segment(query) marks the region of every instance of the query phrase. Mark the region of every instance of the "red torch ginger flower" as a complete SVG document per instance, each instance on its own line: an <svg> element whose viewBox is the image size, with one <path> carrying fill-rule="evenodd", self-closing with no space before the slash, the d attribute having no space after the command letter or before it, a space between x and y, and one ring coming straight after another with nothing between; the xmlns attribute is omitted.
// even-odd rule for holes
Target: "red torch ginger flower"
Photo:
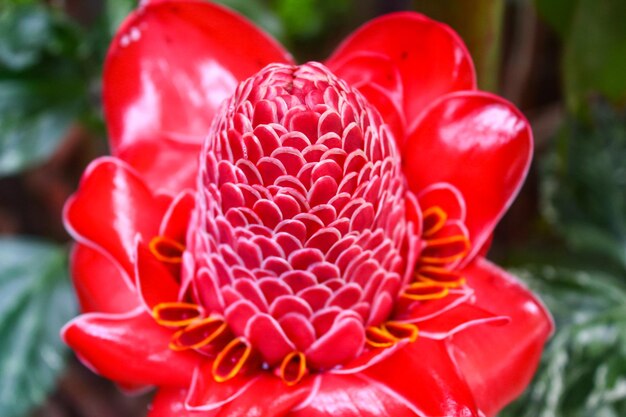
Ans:
<svg viewBox="0 0 626 417"><path fill-rule="evenodd" d="M113 156L93 161L66 207L65 222L77 242L72 259L73 278L84 313L66 326L62 336L88 366L126 388L159 387L149 416L492 416L522 391L531 377L552 324L543 306L510 275L484 259L493 228L516 194L528 170L532 148L531 132L524 117L507 101L476 90L472 62L462 42L449 28L415 13L392 14L370 22L348 38L326 62L297 65L279 45L238 16L213 4L192 0L146 1L124 24L114 40L105 65L105 106Z"/></svg>

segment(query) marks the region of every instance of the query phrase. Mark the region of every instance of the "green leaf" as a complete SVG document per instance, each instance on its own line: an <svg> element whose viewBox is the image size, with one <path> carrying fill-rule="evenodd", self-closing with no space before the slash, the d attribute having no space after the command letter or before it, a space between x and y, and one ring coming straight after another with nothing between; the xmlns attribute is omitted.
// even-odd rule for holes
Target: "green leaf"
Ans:
<svg viewBox="0 0 626 417"><path fill-rule="evenodd" d="M590 271L575 271L564 268L544 267L534 267L516 272L536 290L556 317L557 331L544 353L541 365L532 385L522 397L501 413L500 417L595 417L600 416L617 417L626 415L626 288L621 277L613 277L602 273Z"/></svg>
<svg viewBox="0 0 626 417"><path fill-rule="evenodd" d="M15 417L23 415L34 406L42 402L54 384L56 377L64 367L66 348L60 339L59 332L62 326L76 314L76 304L68 277L66 266L66 253L64 249L52 244L34 240L14 238L1 238L0 243L0 297L3 301L0 305L0 385L0 414L4 417Z"/></svg>
<svg viewBox="0 0 626 417"><path fill-rule="evenodd" d="M626 14L626 2L622 0L578 0L578 6L575 12L565 47L563 61L564 81L567 101L570 108L576 111L583 109L590 95L599 94L617 104L626 104L626 26L624 22Z"/></svg>
<svg viewBox="0 0 626 417"><path fill-rule="evenodd" d="M558 139L557 146L544 162L542 191L543 197L543 209L546 219L554 225L564 236L571 249L581 253L594 254L601 262L610 261L620 266L622 271L626 271L626 164L626 115L619 115L605 105L597 104L593 109L593 121L588 125L578 121L570 120Z"/></svg>

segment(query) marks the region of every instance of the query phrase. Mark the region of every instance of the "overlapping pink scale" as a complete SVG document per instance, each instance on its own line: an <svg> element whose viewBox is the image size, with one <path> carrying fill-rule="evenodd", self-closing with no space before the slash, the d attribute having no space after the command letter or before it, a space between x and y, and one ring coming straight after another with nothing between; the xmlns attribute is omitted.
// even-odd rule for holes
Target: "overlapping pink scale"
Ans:
<svg viewBox="0 0 626 417"><path fill-rule="evenodd" d="M192 281L198 298L210 311L223 315L234 333L247 339L269 365L276 365L291 351L304 352L310 369L328 369L356 357L364 347L364 327L379 324L389 317L398 292L409 277L414 265L415 224L406 219L418 219L416 204L405 204L406 188L394 139L378 113L357 91L338 79L320 63L309 63L299 66L280 64L271 65L239 86L233 98L228 101L213 126L203 150L196 205L188 240L195 264L184 279Z"/></svg>

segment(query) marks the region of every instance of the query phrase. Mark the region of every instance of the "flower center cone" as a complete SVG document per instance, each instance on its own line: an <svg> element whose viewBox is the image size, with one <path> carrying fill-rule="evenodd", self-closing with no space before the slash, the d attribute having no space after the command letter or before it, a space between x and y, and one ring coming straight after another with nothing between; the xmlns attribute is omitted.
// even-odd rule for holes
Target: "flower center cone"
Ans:
<svg viewBox="0 0 626 417"><path fill-rule="evenodd" d="M254 351L265 366L277 369L287 381L300 378L303 372L330 369L357 357L365 347L367 328L380 325L389 319L398 294L411 278L415 266L417 226L409 219L417 219L415 203L406 198L406 184L394 138L376 110L355 90L346 85L321 64L309 63L300 66L272 64L239 85L233 97L225 103L204 143L197 185L196 206L189 232L182 281L199 305L226 325L232 336L229 362L232 370L244 356ZM220 327L214 323L206 328L215 329Z"/></svg>

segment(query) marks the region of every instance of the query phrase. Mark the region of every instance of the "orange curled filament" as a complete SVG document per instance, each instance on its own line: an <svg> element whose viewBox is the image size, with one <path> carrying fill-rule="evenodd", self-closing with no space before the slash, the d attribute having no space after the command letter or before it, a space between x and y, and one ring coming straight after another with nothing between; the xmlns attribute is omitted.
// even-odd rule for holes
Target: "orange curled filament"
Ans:
<svg viewBox="0 0 626 417"><path fill-rule="evenodd" d="M448 296L449 288L438 283L422 282L413 282L405 288L400 297L413 301L418 301L438 299Z"/></svg>
<svg viewBox="0 0 626 417"><path fill-rule="evenodd" d="M252 350L251 346L242 338L238 337L229 342L220 352L215 359L212 366L212 374L215 381L221 383L229 380L235 377L242 369L250 357Z"/></svg>
<svg viewBox="0 0 626 417"><path fill-rule="evenodd" d="M417 281L440 285L451 288L456 288L465 284L466 280L460 273L446 268L434 266L420 266L415 274Z"/></svg>
<svg viewBox="0 0 626 417"><path fill-rule="evenodd" d="M447 264L461 259L469 252L470 246L469 239L463 235L456 235L437 239L429 239L425 240L425 245L420 258L420 263L431 264Z"/></svg>
<svg viewBox="0 0 626 417"><path fill-rule="evenodd" d="M164 302L155 306L152 311L152 315L157 323L163 326L172 327L181 327L186 326L202 316L203 311L201 307L195 304L182 302Z"/></svg>
<svg viewBox="0 0 626 417"><path fill-rule="evenodd" d="M444 210L437 206L432 206L434 207L430 207L423 212L423 230L422 235L426 237L430 236L441 230L448 218L447 214Z"/></svg>
<svg viewBox="0 0 626 417"><path fill-rule="evenodd" d="M211 316L206 318L192 322L191 324L175 333L172 337L169 346L173 350L178 351L190 349L198 349L208 345L221 339L221 336L225 334L227 330L227 325L223 319L215 316Z"/></svg>
<svg viewBox="0 0 626 417"><path fill-rule="evenodd" d="M156 236L149 242L149 250L159 261L174 264L178 264L182 262L182 257L185 250L186 249L184 245L172 239L165 236Z"/></svg>
<svg viewBox="0 0 626 417"><path fill-rule="evenodd" d="M377 348L387 348L392 346L399 340L391 334L385 329L380 327L372 326L366 327L366 343L372 347Z"/></svg>
<svg viewBox="0 0 626 417"><path fill-rule="evenodd" d="M303 352L293 351L284 357L279 370L279 376L287 386L292 386L301 381L308 371L306 363L306 358Z"/></svg>
<svg viewBox="0 0 626 417"><path fill-rule="evenodd" d="M408 340L409 342L413 342L417 340L418 335L419 331L417 326L415 324L392 321L388 321L382 326L385 331L392 336L398 340Z"/></svg>

